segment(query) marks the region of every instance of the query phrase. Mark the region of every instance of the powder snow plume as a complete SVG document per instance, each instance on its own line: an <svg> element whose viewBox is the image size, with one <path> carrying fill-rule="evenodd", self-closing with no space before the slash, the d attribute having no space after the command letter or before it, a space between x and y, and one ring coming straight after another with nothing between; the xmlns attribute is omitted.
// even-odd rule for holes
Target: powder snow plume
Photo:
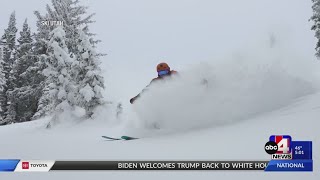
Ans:
<svg viewBox="0 0 320 180"><path fill-rule="evenodd" d="M306 74L299 74L299 72L307 72L306 69L302 69L296 70L297 65L292 57L286 56L277 56L275 52L271 53L269 52L258 52L259 55L235 55L227 60L217 63L199 63L184 71L180 71L178 76L155 83L146 90L132 107L137 116L135 123L136 127L143 128L158 128L162 130L172 130L176 132L194 129L220 126L245 120L245 119L275 110L287 105L297 98L313 92L317 88L312 85L313 78L304 76ZM280 58L289 58L287 61Z"/></svg>

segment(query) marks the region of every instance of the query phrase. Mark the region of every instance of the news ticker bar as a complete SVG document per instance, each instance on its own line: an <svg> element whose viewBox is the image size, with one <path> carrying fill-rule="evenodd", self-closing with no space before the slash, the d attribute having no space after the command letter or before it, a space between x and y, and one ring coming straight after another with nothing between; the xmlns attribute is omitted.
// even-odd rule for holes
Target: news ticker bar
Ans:
<svg viewBox="0 0 320 180"><path fill-rule="evenodd" d="M79 170L83 171L90 170L247 170L282 171L312 171L312 160L282 160L260 161L66 161L44 160L22 160L13 159L9 160L0 160L0 171L13 172L41 172L56 171Z"/></svg>
<svg viewBox="0 0 320 180"><path fill-rule="evenodd" d="M117 161L100 162L92 161L80 162L76 162L60 161L52 167L52 170L63 170L67 169L76 170L264 170L268 163L267 161L226 161L222 162L216 161L125 161L121 162Z"/></svg>

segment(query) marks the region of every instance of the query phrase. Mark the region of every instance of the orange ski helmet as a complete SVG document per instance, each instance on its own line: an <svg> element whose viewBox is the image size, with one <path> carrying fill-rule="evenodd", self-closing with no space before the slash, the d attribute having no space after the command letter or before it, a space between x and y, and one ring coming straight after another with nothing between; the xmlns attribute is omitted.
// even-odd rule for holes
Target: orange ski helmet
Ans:
<svg viewBox="0 0 320 180"><path fill-rule="evenodd" d="M163 62L161 64L160 62L157 66L157 72L166 70L170 71L170 68L168 64Z"/></svg>

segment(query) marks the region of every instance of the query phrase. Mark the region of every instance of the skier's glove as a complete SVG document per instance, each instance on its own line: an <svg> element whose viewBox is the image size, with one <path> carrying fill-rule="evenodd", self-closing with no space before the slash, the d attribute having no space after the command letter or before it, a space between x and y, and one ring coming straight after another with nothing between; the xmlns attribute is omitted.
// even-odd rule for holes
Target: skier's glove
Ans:
<svg viewBox="0 0 320 180"><path fill-rule="evenodd" d="M135 101L139 96L139 95L136 96L130 99L130 103L133 104Z"/></svg>
<svg viewBox="0 0 320 180"><path fill-rule="evenodd" d="M136 98L132 98L131 97L130 102L132 105L133 103L135 99Z"/></svg>

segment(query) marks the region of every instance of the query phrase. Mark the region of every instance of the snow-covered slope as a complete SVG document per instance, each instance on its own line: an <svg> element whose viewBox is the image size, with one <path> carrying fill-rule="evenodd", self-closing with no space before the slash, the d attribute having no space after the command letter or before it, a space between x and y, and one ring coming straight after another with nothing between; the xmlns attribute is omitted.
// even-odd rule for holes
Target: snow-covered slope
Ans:
<svg viewBox="0 0 320 180"><path fill-rule="evenodd" d="M65 178L66 176L73 179L98 179L104 178L131 179L150 178L154 179L173 178L177 179L182 178L192 179L196 178L207 179L257 179L281 178L296 179L315 179L319 178L319 147L319 133L318 129L319 125L320 109L319 103L320 99L320 94L317 93L297 99L291 104L278 110L263 114L239 123L213 128L174 134L166 134L149 137L134 141L116 141L112 142L101 139L99 135L112 134L119 131L119 128L108 129L105 122L101 121L97 122L92 121L83 123L72 127L58 128L50 130L42 129L45 125L45 120L0 127L1 144L0 153L2 158L45 159L84 160L186 160L267 160L270 158L264 151L263 147L270 134L290 134L296 140L312 140L314 143L314 173L277 173L251 172L200 172L162 172L75 172L61 173L61 172L33 174L19 174L1 173L0 177L6 179L10 177L33 179L35 178L52 179ZM245 146L249 147L239 151L234 150L235 147Z"/></svg>

